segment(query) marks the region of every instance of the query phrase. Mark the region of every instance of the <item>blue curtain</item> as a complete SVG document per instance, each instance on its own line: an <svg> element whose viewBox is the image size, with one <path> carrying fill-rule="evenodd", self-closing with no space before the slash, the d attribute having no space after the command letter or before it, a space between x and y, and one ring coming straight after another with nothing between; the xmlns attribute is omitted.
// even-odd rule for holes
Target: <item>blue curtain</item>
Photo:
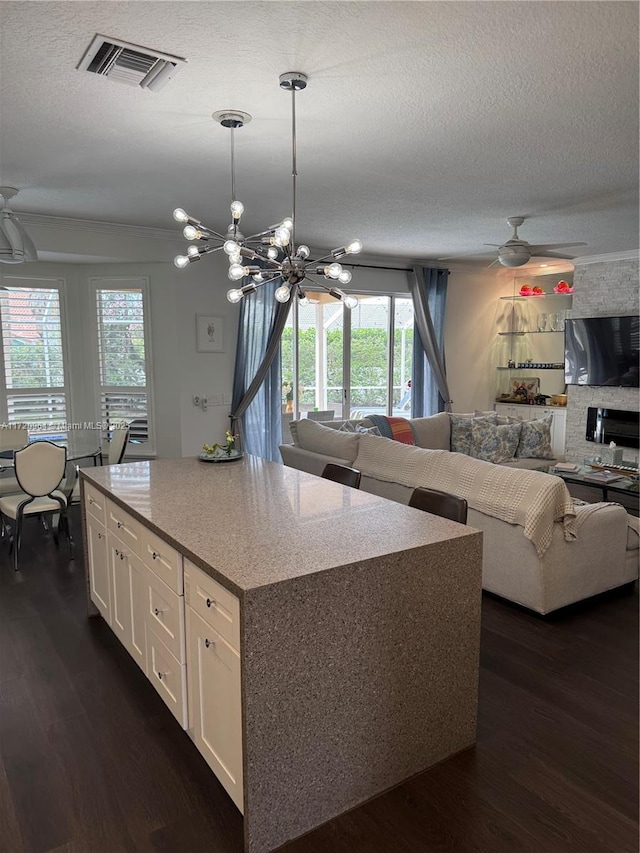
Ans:
<svg viewBox="0 0 640 853"><path fill-rule="evenodd" d="M444 354L444 326L448 270L417 267L409 275L409 285L413 300L415 317L413 359L412 392L412 417L428 416L443 411L451 411L451 402L446 377Z"/></svg>
<svg viewBox="0 0 640 853"><path fill-rule="evenodd" d="M268 460L281 462L278 446L282 441L281 373L280 340L291 305L290 301L283 304L275 301L274 290L281 282L262 285L257 291L246 296L241 303L232 400L231 430L240 436L240 444L245 451Z"/></svg>

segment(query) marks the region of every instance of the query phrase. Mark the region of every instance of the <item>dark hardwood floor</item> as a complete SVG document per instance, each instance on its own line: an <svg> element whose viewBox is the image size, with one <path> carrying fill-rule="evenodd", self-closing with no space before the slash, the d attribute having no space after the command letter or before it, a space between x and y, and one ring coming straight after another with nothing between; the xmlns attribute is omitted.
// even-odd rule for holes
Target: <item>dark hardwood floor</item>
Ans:
<svg viewBox="0 0 640 853"><path fill-rule="evenodd" d="M638 659L638 592L609 597L545 621L488 597L484 599L478 745L281 849L287 853L623 853L637 853ZM242 850L242 818L172 715L101 619L86 619L81 554L71 563L63 544L59 553L32 522L25 539L21 572L14 576L3 542L0 546L0 850L4 853L118 853L122 851L155 851L163 853L235 853ZM74 517L74 529L80 552L79 520Z"/></svg>

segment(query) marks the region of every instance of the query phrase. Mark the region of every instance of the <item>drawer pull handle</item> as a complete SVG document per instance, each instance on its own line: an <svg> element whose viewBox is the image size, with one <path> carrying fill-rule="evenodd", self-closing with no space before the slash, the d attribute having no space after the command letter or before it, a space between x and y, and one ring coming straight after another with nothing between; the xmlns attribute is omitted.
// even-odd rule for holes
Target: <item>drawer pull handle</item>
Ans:
<svg viewBox="0 0 640 853"><path fill-rule="evenodd" d="M121 551L119 554L121 560L124 560L127 556L127 554L126 553Z"/></svg>
<svg viewBox="0 0 640 853"><path fill-rule="evenodd" d="M98 539L102 539L103 538L103 534L99 532L98 531L97 537L98 535Z"/></svg>
<svg viewBox="0 0 640 853"><path fill-rule="evenodd" d="M118 549L114 549L114 551L117 557L118 556L120 555L120 551Z"/></svg>
<svg viewBox="0 0 640 853"><path fill-rule="evenodd" d="M153 551L152 554L152 559L155 560L157 559L159 555L157 552Z"/></svg>
<svg viewBox="0 0 640 853"><path fill-rule="evenodd" d="M153 611L156 616L158 616L165 611L163 610L158 608L154 608Z"/></svg>
<svg viewBox="0 0 640 853"><path fill-rule="evenodd" d="M204 643L206 648L208 649L209 648L215 646L215 641L210 641L209 639L205 639Z"/></svg>
<svg viewBox="0 0 640 853"><path fill-rule="evenodd" d="M208 608L215 607L216 603L216 601L209 598L207 598L206 601L206 605Z"/></svg>
<svg viewBox="0 0 640 853"><path fill-rule="evenodd" d="M159 680L163 680L164 676L165 678L166 673L159 672L157 673Z"/></svg>
<svg viewBox="0 0 640 853"><path fill-rule="evenodd" d="M119 521L117 521L117 528L119 529L123 526L121 522Z"/></svg>
<svg viewBox="0 0 640 853"><path fill-rule="evenodd" d="M92 505L96 502L95 501L93 498L89 497L88 501L90 505Z"/></svg>

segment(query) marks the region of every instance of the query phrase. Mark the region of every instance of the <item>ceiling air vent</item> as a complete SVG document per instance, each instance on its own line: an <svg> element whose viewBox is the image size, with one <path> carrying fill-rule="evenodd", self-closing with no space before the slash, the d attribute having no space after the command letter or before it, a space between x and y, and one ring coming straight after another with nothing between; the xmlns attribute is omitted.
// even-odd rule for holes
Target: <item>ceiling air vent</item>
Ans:
<svg viewBox="0 0 640 853"><path fill-rule="evenodd" d="M77 67L80 70L85 70L124 84L146 88L156 92L161 90L177 72L185 59L124 42L117 39L96 34Z"/></svg>

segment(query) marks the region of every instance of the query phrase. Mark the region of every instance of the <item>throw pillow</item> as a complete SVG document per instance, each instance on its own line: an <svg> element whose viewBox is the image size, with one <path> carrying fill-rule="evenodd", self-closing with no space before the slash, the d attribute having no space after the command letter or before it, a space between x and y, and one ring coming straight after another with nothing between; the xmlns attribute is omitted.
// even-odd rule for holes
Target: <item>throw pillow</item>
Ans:
<svg viewBox="0 0 640 853"><path fill-rule="evenodd" d="M358 451L359 435L346 433L321 424L310 419L305 418L297 422L297 436L300 446L304 449L335 458L347 459L352 465Z"/></svg>
<svg viewBox="0 0 640 853"><path fill-rule="evenodd" d="M551 445L551 427L553 416L552 414L544 418L531 421L523 421L522 428L516 454L518 458L553 458L553 451Z"/></svg>
<svg viewBox="0 0 640 853"><path fill-rule="evenodd" d="M451 451L468 455L471 455L472 437L472 423L476 420L485 421L495 424L497 416L495 412L488 415L476 418L472 413L466 414L448 414L451 421Z"/></svg>
<svg viewBox="0 0 640 853"><path fill-rule="evenodd" d="M470 455L481 460L497 464L513 459L518 445L522 424L496 425L478 417L472 421L472 446Z"/></svg>
<svg viewBox="0 0 640 853"><path fill-rule="evenodd" d="M390 417L383 415L369 415L368 418L374 425L378 429L381 436L406 444L415 445L415 437L411 423L408 419L400 417Z"/></svg>
<svg viewBox="0 0 640 853"><path fill-rule="evenodd" d="M450 450L451 442L450 438L451 426L448 413L443 412L431 416L411 419L411 424L414 432L416 445L429 449L435 449Z"/></svg>

